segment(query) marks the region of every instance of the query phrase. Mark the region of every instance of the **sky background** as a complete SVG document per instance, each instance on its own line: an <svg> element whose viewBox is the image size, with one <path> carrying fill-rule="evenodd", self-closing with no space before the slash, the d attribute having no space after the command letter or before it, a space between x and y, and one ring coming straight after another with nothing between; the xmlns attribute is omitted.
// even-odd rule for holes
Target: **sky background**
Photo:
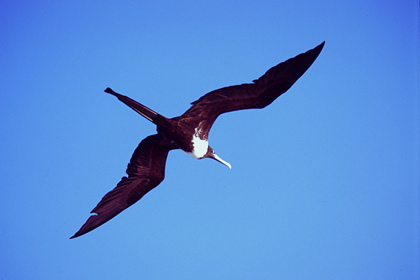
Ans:
<svg viewBox="0 0 420 280"><path fill-rule="evenodd" d="M1 92L0 205L0 279L382 279L420 279L419 184L419 1L337 1L333 0L185 1L19 1L2 0L0 4L0 88ZM170 151L165 181L136 204L99 228L77 239L68 240L86 220L94 206L122 177L134 149L143 138L155 132L154 126L103 90L108 87L133 98L168 117L180 115L201 95L218 88L252 81L276 64L316 46L325 40L326 44L318 59L290 90L265 109L235 112L220 116L211 131L210 144L221 157L232 164L232 170L212 160L194 160L181 151Z"/></svg>

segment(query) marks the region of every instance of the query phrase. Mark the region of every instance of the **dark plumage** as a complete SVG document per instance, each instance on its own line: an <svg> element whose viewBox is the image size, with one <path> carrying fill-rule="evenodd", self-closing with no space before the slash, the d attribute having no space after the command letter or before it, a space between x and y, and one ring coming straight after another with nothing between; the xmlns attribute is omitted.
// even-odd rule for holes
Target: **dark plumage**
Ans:
<svg viewBox="0 0 420 280"><path fill-rule="evenodd" d="M324 42L317 47L279 64L268 70L264 75L250 83L222 88L206 94L193 102L191 108L180 116L170 119L123 95L119 94L108 88L104 91L115 96L121 101L150 121L157 125L157 134L146 137L135 150L126 171L128 177L123 177L114 189L107 193L91 212L92 214L78 232L70 238L74 238L84 234L98 227L108 221L143 197L148 192L161 183L164 178L166 159L169 151L173 149L181 149L195 158L199 159L206 158L212 158L226 165L230 168L230 164L221 159L208 144L208 138L209 132L214 122L219 115L231 111L256 108L263 108L270 104L279 96L286 91L300 78L316 59L324 46Z"/></svg>

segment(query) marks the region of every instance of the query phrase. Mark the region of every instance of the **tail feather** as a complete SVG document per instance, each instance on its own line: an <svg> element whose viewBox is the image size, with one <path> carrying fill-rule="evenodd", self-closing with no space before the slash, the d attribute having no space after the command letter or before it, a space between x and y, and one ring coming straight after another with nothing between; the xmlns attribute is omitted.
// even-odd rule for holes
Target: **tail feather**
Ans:
<svg viewBox="0 0 420 280"><path fill-rule="evenodd" d="M114 95L116 97L122 102L147 119L152 122L158 125L157 121L166 117L164 117L156 112L134 100L128 97L115 92L111 88L107 87L104 91L107 93Z"/></svg>

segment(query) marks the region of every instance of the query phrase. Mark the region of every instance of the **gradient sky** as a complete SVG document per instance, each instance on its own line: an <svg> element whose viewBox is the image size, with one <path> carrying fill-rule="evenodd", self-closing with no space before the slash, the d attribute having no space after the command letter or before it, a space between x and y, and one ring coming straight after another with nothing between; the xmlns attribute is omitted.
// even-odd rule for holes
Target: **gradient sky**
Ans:
<svg viewBox="0 0 420 280"><path fill-rule="evenodd" d="M0 2L1 50L0 87L2 94L0 125L2 129L0 196L0 279L357 279L420 279L419 258L419 60L419 1L334 1L330 0L188 1L16 1L4 0ZM313 65L290 90L265 109L235 112L220 116L212 129L210 143L220 156L232 164L232 170L212 160L194 160L180 150L169 153L166 180L136 204L99 228L77 239L69 240L85 221L96 204L122 177L131 154L141 140L155 131L154 126L103 90L108 86L169 117L180 115L200 96L217 88L251 81L276 64L316 46L325 40L325 48Z"/></svg>

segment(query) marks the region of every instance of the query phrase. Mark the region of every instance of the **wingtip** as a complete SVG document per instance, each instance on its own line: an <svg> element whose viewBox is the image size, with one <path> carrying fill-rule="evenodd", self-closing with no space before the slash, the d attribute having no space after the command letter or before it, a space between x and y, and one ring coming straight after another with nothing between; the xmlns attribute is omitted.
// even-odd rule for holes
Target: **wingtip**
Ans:
<svg viewBox="0 0 420 280"><path fill-rule="evenodd" d="M92 210L91 213L95 215L91 215L78 231L72 236L69 238L72 239L81 236L91 231L101 225L102 224L92 226L92 221L95 221L95 217L97 217L97 214L92 212L96 209Z"/></svg>
<svg viewBox="0 0 420 280"><path fill-rule="evenodd" d="M305 53L303 54L311 54L307 57L311 57L313 58L313 62L312 60L311 64L314 62L321 52L322 51L325 44L325 41L324 41L312 49L309 50Z"/></svg>
<svg viewBox="0 0 420 280"><path fill-rule="evenodd" d="M319 52L322 50L325 44L325 41L323 41L323 42L319 44L319 45L314 48L314 49L319 50Z"/></svg>
<svg viewBox="0 0 420 280"><path fill-rule="evenodd" d="M73 239L80 236L84 234L83 232L82 234L80 229L79 231L77 231L74 235L69 238L69 239Z"/></svg>
<svg viewBox="0 0 420 280"><path fill-rule="evenodd" d="M315 49L319 49L319 52L322 51L323 48L326 42L324 41L316 47L315 48Z"/></svg>

